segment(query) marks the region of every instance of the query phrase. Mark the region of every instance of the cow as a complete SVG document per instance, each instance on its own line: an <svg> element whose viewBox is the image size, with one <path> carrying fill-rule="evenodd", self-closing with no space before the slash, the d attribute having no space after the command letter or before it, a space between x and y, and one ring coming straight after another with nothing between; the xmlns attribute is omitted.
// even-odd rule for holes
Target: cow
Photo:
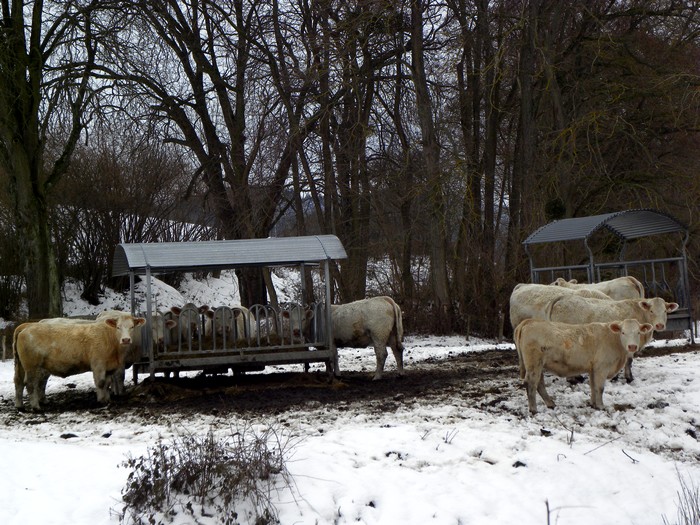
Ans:
<svg viewBox="0 0 700 525"><path fill-rule="evenodd" d="M555 403L546 390L544 380L544 369L562 377L568 377L585 373L589 374L591 405L597 409L604 409L602 397L606 379L612 378L624 367L628 357L641 349L650 339L653 328L649 323L640 323L635 319L603 323L572 324L531 319L519 323L514 338L520 366L520 379L525 381L529 410L532 415L537 414L536 397L537 390L548 408L554 408Z"/></svg>
<svg viewBox="0 0 700 525"><path fill-rule="evenodd" d="M134 330L145 323L145 319L128 315L87 323L24 323L16 328L13 338L13 345L15 353L15 406L19 409L23 409L23 397L25 385L28 391L30 405L33 410L41 410L41 402L45 397L46 378L51 375L62 377L92 371L98 402L107 404L110 400L108 379L123 363L125 355L132 340Z"/></svg>
<svg viewBox="0 0 700 525"><path fill-rule="evenodd" d="M510 317L512 328L515 329L522 320L530 318L541 319L546 319L546 310L551 301L565 295L574 295L602 299L608 299L610 298L601 292L594 290L576 290L563 287L556 287L548 285L538 284L520 283L514 287L510 297Z"/></svg>
<svg viewBox="0 0 700 525"><path fill-rule="evenodd" d="M112 393L116 395L121 395L124 393L125 369L128 368L141 358L144 350L143 337L143 328L134 330L132 341L126 354L123 365L111 376L110 387ZM171 319L165 319L161 313L156 313L151 315L151 343L154 348L164 345L165 337L165 332L170 330L177 326L177 322ZM106 310L97 315L97 321L109 318L116 318L128 314L119 310Z"/></svg>
<svg viewBox="0 0 700 525"><path fill-rule="evenodd" d="M614 300L631 299L643 299L645 296L644 288L641 282L634 277L630 276L621 277L596 283L579 283L574 279L567 281L560 277L555 280L551 285L579 290L584 289L600 291Z"/></svg>
<svg viewBox="0 0 700 525"><path fill-rule="evenodd" d="M190 302L180 307L176 306L170 307L171 318L178 323L170 330L169 339L169 344L177 345L181 341L187 343L198 337L201 332L201 315L206 313L209 309L208 305L197 306Z"/></svg>
<svg viewBox="0 0 700 525"><path fill-rule="evenodd" d="M402 314L399 306L389 296L378 296L345 304L331 305L332 330L335 344L339 347L363 348L373 344L376 357L376 368L373 380L382 378L384 366L387 356L387 345L391 348L396 361L399 376L404 375L403 362L403 333Z"/></svg>
<svg viewBox="0 0 700 525"><path fill-rule="evenodd" d="M286 344L302 343L310 338L311 321L315 315L313 310L296 305L292 305L282 310L279 314L281 329L281 343ZM270 328L272 334L276 333L276 326L274 323Z"/></svg>
<svg viewBox="0 0 700 525"><path fill-rule="evenodd" d="M234 306L232 307L221 307L213 309L208 309L205 313L206 318L205 325L205 337L211 338L215 335L217 341L223 341L224 335L227 343L236 341L242 339L250 339L253 335L253 324L251 321L251 314L249 310L242 306Z"/></svg>
<svg viewBox="0 0 700 525"><path fill-rule="evenodd" d="M639 323L650 323L655 331L664 331L666 326L667 314L679 309L679 305L675 302L670 303L659 297L643 299L605 300L575 296L563 296L551 301L547 308L546 319L553 321L575 324L580 324L594 322L608 322L626 319L636 319ZM624 368L624 377L628 383L633 381L632 368L633 354L629 354L627 363Z"/></svg>

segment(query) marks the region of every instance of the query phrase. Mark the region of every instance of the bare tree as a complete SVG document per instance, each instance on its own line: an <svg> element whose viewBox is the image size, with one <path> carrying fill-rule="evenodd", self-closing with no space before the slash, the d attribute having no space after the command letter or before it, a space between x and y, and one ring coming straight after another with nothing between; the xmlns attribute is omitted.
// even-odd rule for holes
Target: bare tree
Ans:
<svg viewBox="0 0 700 525"><path fill-rule="evenodd" d="M19 248L24 264L30 318L61 314L61 299L59 277L51 236L49 205L53 190L65 172L74 149L86 122L85 114L92 92L89 80L94 64L96 46L93 34L93 13L99 1L32 2L2 0L2 33L0 37L0 165L7 176L18 228L21 232ZM45 149L51 133L62 136L56 158L47 158Z"/></svg>
<svg viewBox="0 0 700 525"><path fill-rule="evenodd" d="M427 0L411 0L411 11L412 74L416 95L416 106L423 144L423 158L427 187L429 231L429 241L431 260L430 269L433 305L436 316L433 326L437 331L442 332L452 329L452 311L447 272L445 205L443 182L443 174L441 166L439 145L434 123L433 111L425 67L425 53L423 45L424 14L431 9L431 2Z"/></svg>

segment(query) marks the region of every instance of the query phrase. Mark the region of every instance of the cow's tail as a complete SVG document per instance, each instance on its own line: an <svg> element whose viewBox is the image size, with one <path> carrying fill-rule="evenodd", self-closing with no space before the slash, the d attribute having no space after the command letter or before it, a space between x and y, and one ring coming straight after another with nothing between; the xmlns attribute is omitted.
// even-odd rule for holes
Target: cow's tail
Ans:
<svg viewBox="0 0 700 525"><path fill-rule="evenodd" d="M24 370L21 362L19 358L19 353L17 350L17 341L18 335L22 332L24 328L23 324L19 324L15 329L13 333L12 348L13 353L14 357L15 373L15 378L24 378Z"/></svg>
<svg viewBox="0 0 700 525"><path fill-rule="evenodd" d="M627 276L628 278L633 284L637 290L638 293L640 298L643 299L645 298L645 292L644 287L640 281L639 280L632 276Z"/></svg>
<svg viewBox="0 0 700 525"><path fill-rule="evenodd" d="M553 309L555 305L563 296L559 296L549 301L545 307L544 313L544 317L543 319L548 321L552 321L552 315Z"/></svg>
<svg viewBox="0 0 700 525"><path fill-rule="evenodd" d="M395 320L394 327L396 334L397 345L403 348L402 342L403 342L404 335L402 317L402 312L399 306L394 302L394 308Z"/></svg>
<svg viewBox="0 0 700 525"><path fill-rule="evenodd" d="M402 344L404 336L403 328L402 315L401 309L398 305L391 297L385 296L385 300L390 304L393 309L394 315L394 324L392 328L392 334L395 339L397 347L403 352L403 346Z"/></svg>
<svg viewBox="0 0 700 525"><path fill-rule="evenodd" d="M523 359L520 347L521 334L523 326L529 321L525 320L518 324L518 325L515 329L513 337L518 358L519 366L519 372L520 378L522 381L525 377L525 368Z"/></svg>

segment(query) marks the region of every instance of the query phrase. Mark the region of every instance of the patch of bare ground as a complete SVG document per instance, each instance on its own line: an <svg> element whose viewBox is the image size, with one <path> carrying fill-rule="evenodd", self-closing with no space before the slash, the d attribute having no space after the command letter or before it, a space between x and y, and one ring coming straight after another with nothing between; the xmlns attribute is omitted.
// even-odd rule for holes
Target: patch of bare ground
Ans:
<svg viewBox="0 0 700 525"><path fill-rule="evenodd" d="M367 406L367 411L394 411L401 405L430 402L439 404L441 400L452 402L460 398L469 400L470 404L492 410L502 410L499 406L519 383L517 355L513 350L491 350L457 355L442 359L430 359L407 365L405 375L399 378L394 371L387 372L381 380L373 381L371 372L343 372L339 378L331 378L326 372L288 372L215 375L202 375L182 378L145 378L105 408L98 404L93 391L68 388L50 395L45 411L33 417L29 412L18 417L12 400L2 400L2 418L6 424L31 424L58 413L88 411L96 419L108 419L120 414L142 415L146 419L159 413L178 414L189 416L200 414L225 415L229 413L269 416L308 406L327 407ZM646 350L641 357L699 351L700 345Z"/></svg>

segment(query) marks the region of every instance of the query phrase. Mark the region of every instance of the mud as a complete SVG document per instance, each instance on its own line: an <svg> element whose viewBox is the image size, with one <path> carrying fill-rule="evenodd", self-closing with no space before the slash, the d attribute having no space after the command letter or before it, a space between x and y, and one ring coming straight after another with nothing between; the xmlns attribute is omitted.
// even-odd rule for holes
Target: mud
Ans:
<svg viewBox="0 0 700 525"><path fill-rule="evenodd" d="M362 407L368 411L390 411L415 403L437 403L458 398L468 398L471 405L487 408L496 406L519 382L517 355L513 350L490 350L406 364L406 374L400 378L395 371L388 371L381 380L373 381L371 371L345 372L338 378L332 378L325 372L304 373L300 366L299 371L215 376L203 375L183 378L143 377L139 384L128 389L126 394L106 407L98 405L93 392L69 387L50 395L43 414L38 414L36 420L40 421L54 413L90 411L92 417L108 419L121 414L141 415L146 419L154 418L160 413L194 416L198 414L225 415L229 413L267 417L297 409L322 407L327 405L339 410ZM646 349L640 358L699 350L698 345L659 349ZM15 411L12 400L4 399L1 404L4 413ZM32 425L32 418L28 412L17 420ZM5 417L5 423L11 424L15 417Z"/></svg>

